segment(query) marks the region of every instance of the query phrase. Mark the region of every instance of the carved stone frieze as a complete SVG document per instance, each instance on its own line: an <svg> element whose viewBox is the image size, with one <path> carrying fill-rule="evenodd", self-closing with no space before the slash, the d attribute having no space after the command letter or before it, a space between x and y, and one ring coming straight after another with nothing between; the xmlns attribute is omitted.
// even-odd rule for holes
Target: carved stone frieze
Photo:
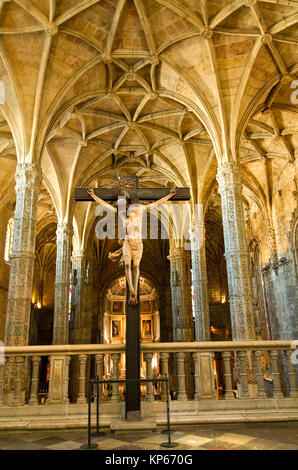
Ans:
<svg viewBox="0 0 298 470"><path fill-rule="evenodd" d="M68 315L69 293L70 280L71 260L72 240L73 230L71 225L63 223L58 225L57 226L57 244L56 267L55 290L54 322L53 340L53 344L68 344Z"/></svg>
<svg viewBox="0 0 298 470"><path fill-rule="evenodd" d="M192 272L192 282L194 290L194 298L196 341L210 341L210 322L209 311L208 288L205 245L205 231L203 223L197 223L192 225L191 236L191 250Z"/></svg>
<svg viewBox="0 0 298 470"><path fill-rule="evenodd" d="M229 289L229 297L233 337L234 340L239 340L254 339L255 335L254 326L251 287L249 275L249 266L245 235L245 229L242 199L241 168L240 165L234 162L226 162L219 165L217 176L222 203L222 211L225 251Z"/></svg>
<svg viewBox="0 0 298 470"><path fill-rule="evenodd" d="M35 237L37 210L38 200L42 175L40 168L37 164L22 163L17 166L15 175L16 183L16 204L14 218L14 227L8 297L7 308L7 316L5 338L6 345L24 345L28 344L31 304L35 246Z"/></svg>
<svg viewBox="0 0 298 470"><path fill-rule="evenodd" d="M169 255L171 274L172 311L173 329L173 337L174 341L188 341L193 340L193 326L192 313L191 290L190 265L190 252L181 247L172 246Z"/></svg>

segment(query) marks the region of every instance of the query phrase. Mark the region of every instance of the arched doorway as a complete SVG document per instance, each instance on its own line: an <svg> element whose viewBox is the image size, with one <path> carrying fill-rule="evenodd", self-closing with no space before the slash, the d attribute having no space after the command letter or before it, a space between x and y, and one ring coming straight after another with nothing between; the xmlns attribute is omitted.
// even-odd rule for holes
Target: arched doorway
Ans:
<svg viewBox="0 0 298 470"><path fill-rule="evenodd" d="M104 311L103 322L104 344L118 344L125 343L126 339L126 316L125 312L126 292L126 278L122 276L112 283L107 289L104 302ZM140 282L140 334L141 342L160 342L160 325L159 302L159 297L155 288L149 280L141 275ZM106 378L112 377L113 372L113 363L110 356L105 356L104 373ZM158 377L159 373L159 353L154 353L152 362L153 376ZM125 354L122 353L119 366L120 378L125 378ZM140 374L144 379L146 370L146 364L144 360L143 354L141 354L140 368ZM141 387L142 395L145 394L146 389L145 385ZM120 395L123 395L123 387L119 387ZM108 389L104 392L108 395ZM159 390L154 390L158 394Z"/></svg>

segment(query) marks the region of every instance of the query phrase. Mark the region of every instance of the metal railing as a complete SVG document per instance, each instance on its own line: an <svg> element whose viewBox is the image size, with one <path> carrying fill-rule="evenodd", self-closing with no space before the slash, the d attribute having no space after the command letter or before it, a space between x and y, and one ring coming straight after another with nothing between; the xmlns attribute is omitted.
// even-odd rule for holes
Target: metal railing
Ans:
<svg viewBox="0 0 298 470"><path fill-rule="evenodd" d="M171 440L171 435L173 431L170 426L170 419L169 396L169 380L167 376L165 378L153 379L128 379L106 380L100 380L97 376L95 379L89 380L88 387L88 439L87 444L83 444L80 449L89 449L96 448L98 444L93 444L91 441L91 405L92 385L96 384L97 388L96 419L96 432L92 435L99 436L106 434L99 431L99 384L116 383L126 383L124 384L133 383L148 383L161 382L165 383L167 392L166 408L167 416L167 427L168 441L160 444L162 448L163 447L168 448L173 448L179 445Z"/></svg>

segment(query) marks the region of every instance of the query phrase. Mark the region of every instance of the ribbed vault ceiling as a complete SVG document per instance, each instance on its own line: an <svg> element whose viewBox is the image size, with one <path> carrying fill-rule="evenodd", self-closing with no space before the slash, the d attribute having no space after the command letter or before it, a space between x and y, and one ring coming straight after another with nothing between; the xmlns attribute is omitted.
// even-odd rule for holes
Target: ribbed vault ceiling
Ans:
<svg viewBox="0 0 298 470"><path fill-rule="evenodd" d="M68 221L74 212L76 238L79 246L85 238L84 230L93 214L87 203L74 208L72 192L75 185L105 185L114 168L139 175L141 185L190 185L194 202L206 202L213 189L217 159L241 159L247 193L269 212L275 180L287 165L294 165L297 146L297 106L291 100L291 84L297 77L297 36L298 2L293 0L268 1L242 0L230 1L176 0L7 0L0 2L0 77L6 88L5 103L0 106L0 180L6 200L13 199L13 172L17 161L41 161L44 177L39 216Z"/></svg>

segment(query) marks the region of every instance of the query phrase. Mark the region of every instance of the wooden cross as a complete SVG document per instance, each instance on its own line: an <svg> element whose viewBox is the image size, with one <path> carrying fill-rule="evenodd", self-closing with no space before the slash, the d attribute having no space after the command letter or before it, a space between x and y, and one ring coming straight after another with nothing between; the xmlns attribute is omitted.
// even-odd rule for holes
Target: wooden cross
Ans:
<svg viewBox="0 0 298 470"><path fill-rule="evenodd" d="M140 296L138 287L138 302L135 306L129 304L130 293L127 284L126 289L126 379L140 379ZM132 204L137 204L139 200L148 201L156 201L168 195L171 188L138 188L138 176L130 176L133 185L130 197ZM138 382L133 383L127 383L126 388L125 405L125 415L128 420L140 420L140 386ZM94 188L95 195L106 201L118 201L119 193L117 189L103 188ZM174 201L186 201L190 199L190 188L177 188L177 193L170 199ZM75 192L74 196L76 201L94 201L91 196L87 193L88 188L75 188Z"/></svg>

